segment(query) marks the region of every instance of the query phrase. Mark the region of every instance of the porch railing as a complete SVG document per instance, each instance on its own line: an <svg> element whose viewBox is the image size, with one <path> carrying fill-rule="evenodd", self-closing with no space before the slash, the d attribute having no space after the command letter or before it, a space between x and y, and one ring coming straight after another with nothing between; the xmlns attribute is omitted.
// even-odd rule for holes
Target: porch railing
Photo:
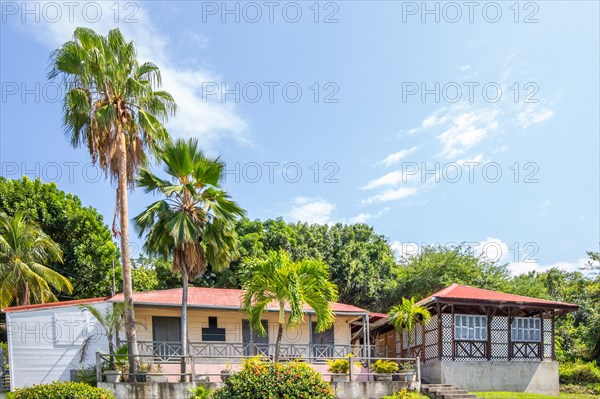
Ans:
<svg viewBox="0 0 600 399"><path fill-rule="evenodd" d="M196 356L198 360L214 358L230 358L256 356L272 357L275 353L276 344L249 343L200 342L190 342L188 352L189 356ZM284 359L313 358L315 362L323 362L323 359L332 358L342 358L351 354L355 356L366 356L365 346L306 344L281 344L280 357ZM182 344L178 341L169 342L165 341L138 341L139 354L155 357L158 362L177 362L182 352ZM376 357L376 352L371 351L371 356Z"/></svg>
<svg viewBox="0 0 600 399"><path fill-rule="evenodd" d="M160 362L154 354L146 355L142 354L137 356L138 362L144 364L150 371L124 374L122 381L126 381L131 378L132 382L147 382L147 376L172 376L183 382L188 381L193 382L208 381L199 377L219 377L223 374L219 372L212 373L205 370L200 374L196 368L200 360L206 360L206 357L200 358L194 355L187 356L171 355L170 359L175 363L183 364L186 372L165 372L160 367ZM347 359L350 363L349 372L347 376L347 381L354 381L356 374L363 376L370 382L378 374L370 371L369 366L374 359L359 356L343 357L330 357L309 357L292 359L295 361L303 361L313 364L325 360ZM393 374L394 380L409 382L413 381L420 382L421 377L420 358L380 358L378 359L393 361L400 365L400 371ZM118 359L124 360L129 355L116 355L104 354L96 352L96 364L97 382L103 382L105 376L109 374L103 367ZM241 363L248 356L213 356L208 358L218 364L233 363ZM319 371L325 377L332 377L334 373ZM263 357L263 361L272 361L272 357ZM361 365L361 370L358 374L355 365Z"/></svg>

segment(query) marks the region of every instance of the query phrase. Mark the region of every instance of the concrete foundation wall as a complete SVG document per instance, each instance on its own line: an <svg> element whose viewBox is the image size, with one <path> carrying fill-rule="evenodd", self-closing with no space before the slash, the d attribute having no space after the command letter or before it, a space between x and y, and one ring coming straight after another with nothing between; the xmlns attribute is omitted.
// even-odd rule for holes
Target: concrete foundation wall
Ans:
<svg viewBox="0 0 600 399"><path fill-rule="evenodd" d="M99 383L98 387L110 389L115 395L117 399L187 399L190 397L189 388L193 388L197 384L187 383ZM332 383L337 399L355 399L376 398L391 394L396 391L406 388L417 383L399 382L352 382ZM203 385L209 388L214 389L222 386L222 383L208 383ZM409 387L413 389L419 389L418 385Z"/></svg>
<svg viewBox="0 0 600 399"><path fill-rule="evenodd" d="M471 391L501 391L537 393L551 395L559 395L558 362L456 362L440 361L442 362L432 362L422 365L422 379L430 383L439 383L456 385Z"/></svg>

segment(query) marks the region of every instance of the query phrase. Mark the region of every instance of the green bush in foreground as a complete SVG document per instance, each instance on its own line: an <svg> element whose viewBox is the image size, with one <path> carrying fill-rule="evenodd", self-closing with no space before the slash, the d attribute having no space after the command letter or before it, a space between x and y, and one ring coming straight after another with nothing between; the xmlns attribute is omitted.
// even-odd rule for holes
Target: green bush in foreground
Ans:
<svg viewBox="0 0 600 399"><path fill-rule="evenodd" d="M561 364L559 368L559 378L561 384L577 385L600 384L600 369L592 363L573 363L571 364Z"/></svg>
<svg viewBox="0 0 600 399"><path fill-rule="evenodd" d="M84 383L72 382L54 382L50 384L38 385L29 388L19 389L12 393L10 399L115 399L114 395L109 390L93 387Z"/></svg>
<svg viewBox="0 0 600 399"><path fill-rule="evenodd" d="M386 396L382 399L428 399L428 397L418 392L414 391L409 391L405 389L402 390L397 392L396 392L390 396Z"/></svg>
<svg viewBox="0 0 600 399"><path fill-rule="evenodd" d="M300 362L281 363L265 362L255 359L250 359L244 363L241 371L233 374L225 383L225 385L214 393L214 399L273 399L277 398L312 399L334 399L334 393L329 383L323 381L322 376L308 365Z"/></svg>

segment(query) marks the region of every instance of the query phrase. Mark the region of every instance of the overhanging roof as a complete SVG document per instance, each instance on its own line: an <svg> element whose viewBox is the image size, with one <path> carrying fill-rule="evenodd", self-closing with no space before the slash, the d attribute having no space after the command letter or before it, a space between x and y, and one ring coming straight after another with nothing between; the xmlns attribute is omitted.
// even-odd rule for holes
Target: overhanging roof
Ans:
<svg viewBox="0 0 600 399"><path fill-rule="evenodd" d="M578 309L580 305L553 301L487 290L458 284L454 284L442 290L441 290L418 302L419 305L426 306L436 303L459 305L484 305L525 307L530 308L560 310L570 312Z"/></svg>

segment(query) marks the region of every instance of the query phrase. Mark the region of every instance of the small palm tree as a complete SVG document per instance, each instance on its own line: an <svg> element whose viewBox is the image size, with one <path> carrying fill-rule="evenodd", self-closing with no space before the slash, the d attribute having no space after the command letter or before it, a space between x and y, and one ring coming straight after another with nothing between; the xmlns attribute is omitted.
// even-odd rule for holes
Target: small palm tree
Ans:
<svg viewBox="0 0 600 399"><path fill-rule="evenodd" d="M9 306L16 302L16 306L58 301L51 288L68 293L72 293L73 287L67 278L45 265L51 262L62 262L62 252L59 246L35 224L27 221L23 211L17 211L12 217L0 212L0 308Z"/></svg>
<svg viewBox="0 0 600 399"><path fill-rule="evenodd" d="M425 326L431 317L430 312L425 308L416 304L413 296L411 299L402 298L402 303L391 308L389 314L389 322L394 325L397 331L401 334L406 330L408 338L408 347L410 352L413 345L412 337L412 333L418 324Z"/></svg>
<svg viewBox="0 0 600 399"><path fill-rule="evenodd" d="M199 148L197 139L183 140L179 139L173 144L167 144L159 157L170 179L163 180L146 169L141 170L137 183L148 192L161 194L164 198L152 204L133 219L140 237L148 231L144 248L149 254L173 258L173 271L181 273L183 283L181 319L181 333L182 355L186 357L188 348L187 327L187 301L189 281L201 276L206 270L208 264L217 271L227 268L232 260L238 257L237 238L234 227L237 220L246 213L219 187L225 165L219 160L205 156ZM182 375L185 371L185 363L182 362Z"/></svg>
<svg viewBox="0 0 600 399"><path fill-rule="evenodd" d="M65 86L63 126L68 139L74 148L86 146L92 159L113 180L117 180L117 197L113 227L115 234L120 234L123 281L123 291L125 302L125 326L128 344L132 355L129 359L131 370L135 373L138 353L132 294L132 290L127 189L133 187L135 174L146 162L147 154L155 154L163 144L171 141L163 124L176 110L176 105L170 93L156 89L161 85L161 76L159 68L151 62L139 64L134 43L126 41L118 29L110 30L107 36L100 35L88 28L75 29L73 39L65 43L52 54L49 79L61 78ZM116 227L118 218L121 226Z"/></svg>
<svg viewBox="0 0 600 399"><path fill-rule="evenodd" d="M103 313L98 310L95 306L87 304L80 305L80 310L89 312L98 322L107 338L109 349L109 355L115 355L117 347L120 347L119 332L123 326L124 304L122 303L113 303L107 307ZM90 334L84 341L79 351L80 358L80 362L84 362L87 357L87 353L89 346L96 337ZM114 358L110 356L110 370L115 370Z"/></svg>
<svg viewBox="0 0 600 399"><path fill-rule="evenodd" d="M330 277L328 266L320 261L308 259L297 262L291 260L287 252L281 250L276 252L270 251L265 259L255 258L245 260L247 271L246 279L244 283L243 306L249 317L249 322L253 329L263 336L267 334L261 322L261 316L273 304L279 307L278 331L274 358L275 362L279 361L281 342L284 329L291 327L298 326L304 318L305 312L305 305L310 305L317 317L316 332L322 332L333 326L334 318L331 302L337 300L337 287L329 281ZM286 322L286 304L289 308L289 316Z"/></svg>

